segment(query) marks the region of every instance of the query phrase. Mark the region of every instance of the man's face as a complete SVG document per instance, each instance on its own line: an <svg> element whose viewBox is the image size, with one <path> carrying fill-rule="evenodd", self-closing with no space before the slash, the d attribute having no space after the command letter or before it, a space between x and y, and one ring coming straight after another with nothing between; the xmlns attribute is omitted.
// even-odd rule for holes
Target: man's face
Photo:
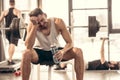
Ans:
<svg viewBox="0 0 120 80"><path fill-rule="evenodd" d="M114 66L118 64L117 63L116 61L110 61L110 63L108 64L111 69L114 69L116 67Z"/></svg>
<svg viewBox="0 0 120 80"><path fill-rule="evenodd" d="M41 14L43 15L38 15L38 23L40 24L39 28L40 26L40 29L46 29L47 28L47 24L48 24L47 18L45 14Z"/></svg>

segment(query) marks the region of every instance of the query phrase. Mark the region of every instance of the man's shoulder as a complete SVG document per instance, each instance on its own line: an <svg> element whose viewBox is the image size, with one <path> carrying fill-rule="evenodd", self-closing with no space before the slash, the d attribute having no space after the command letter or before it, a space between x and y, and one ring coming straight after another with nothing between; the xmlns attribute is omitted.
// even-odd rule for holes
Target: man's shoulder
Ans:
<svg viewBox="0 0 120 80"><path fill-rule="evenodd" d="M8 14L9 10L5 10L1 13L5 16Z"/></svg>
<svg viewBox="0 0 120 80"><path fill-rule="evenodd" d="M56 18L55 16L54 21L54 23L56 24L60 24L64 21L60 18Z"/></svg>
<svg viewBox="0 0 120 80"><path fill-rule="evenodd" d="M57 24L63 20L60 18L55 17L51 17L47 19L50 21L52 21L56 24Z"/></svg>
<svg viewBox="0 0 120 80"><path fill-rule="evenodd" d="M61 18L55 17L51 17L47 19L51 20L55 20L53 21L60 20L61 20Z"/></svg>
<svg viewBox="0 0 120 80"><path fill-rule="evenodd" d="M20 12L22 11L16 8L14 8L15 11Z"/></svg>
<svg viewBox="0 0 120 80"><path fill-rule="evenodd" d="M54 20L63 20L61 18L55 17L54 16Z"/></svg>

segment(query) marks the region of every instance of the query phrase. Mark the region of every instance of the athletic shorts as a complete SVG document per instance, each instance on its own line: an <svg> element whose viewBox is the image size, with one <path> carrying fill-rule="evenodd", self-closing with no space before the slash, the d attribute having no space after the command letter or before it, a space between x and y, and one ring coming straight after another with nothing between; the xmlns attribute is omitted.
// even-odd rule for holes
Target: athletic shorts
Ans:
<svg viewBox="0 0 120 80"><path fill-rule="evenodd" d="M39 59L38 62L32 64L36 64L40 63L42 65L51 65L55 64L53 60L53 55L51 51L47 51L40 49L34 48L34 49L38 55ZM64 48L60 47L57 49L60 50ZM64 61L64 60L63 59L63 61Z"/></svg>
<svg viewBox="0 0 120 80"><path fill-rule="evenodd" d="M6 30L5 32L7 40L9 41L9 44L11 44L11 43L16 45L17 47L18 41L20 39L20 35L19 30L15 31L10 30Z"/></svg>

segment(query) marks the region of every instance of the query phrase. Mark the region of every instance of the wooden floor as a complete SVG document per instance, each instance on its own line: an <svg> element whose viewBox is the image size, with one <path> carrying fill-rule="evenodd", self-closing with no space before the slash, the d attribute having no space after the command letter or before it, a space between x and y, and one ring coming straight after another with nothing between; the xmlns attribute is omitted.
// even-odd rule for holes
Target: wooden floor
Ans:
<svg viewBox="0 0 120 80"><path fill-rule="evenodd" d="M84 80L120 80L120 75L119 71L113 71L107 70L108 71L103 70L101 71L97 70L99 71L94 70L92 71L85 71L84 76ZM51 75L52 79L53 80L72 80L72 75L70 67L68 67L68 69L61 71L55 71L53 68L52 71L52 77ZM15 76L15 74L13 73L0 73L0 80L22 80L21 77L22 76ZM47 73L48 67L46 66L41 66L40 71L40 80L48 80L48 76L47 78L48 75L48 71ZM30 80L37 80L37 71L36 73L37 68L35 66L33 70L32 68L32 76Z"/></svg>

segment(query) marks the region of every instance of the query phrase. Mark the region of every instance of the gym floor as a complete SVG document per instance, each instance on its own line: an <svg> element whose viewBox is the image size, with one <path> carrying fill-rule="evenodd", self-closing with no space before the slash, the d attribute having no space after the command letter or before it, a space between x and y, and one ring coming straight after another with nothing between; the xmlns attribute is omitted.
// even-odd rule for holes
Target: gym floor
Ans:
<svg viewBox="0 0 120 80"><path fill-rule="evenodd" d="M94 71L85 71L84 78L84 80L119 80L120 79L120 75L119 71L109 71L111 70L103 71L105 70L100 71L96 71L92 70ZM72 80L72 76L70 68L70 65L68 65L68 69L61 71L57 71L53 70L53 67L52 70L52 79L50 80L56 80L57 77L57 80ZM15 76L15 74L13 73L0 73L0 80L21 80L21 76ZM48 76L47 78L48 74L47 69L49 67L45 66L41 66L40 73L40 80L48 80ZM29 80L37 80L37 71L36 73L37 68L36 70L35 66L32 72L32 78Z"/></svg>

